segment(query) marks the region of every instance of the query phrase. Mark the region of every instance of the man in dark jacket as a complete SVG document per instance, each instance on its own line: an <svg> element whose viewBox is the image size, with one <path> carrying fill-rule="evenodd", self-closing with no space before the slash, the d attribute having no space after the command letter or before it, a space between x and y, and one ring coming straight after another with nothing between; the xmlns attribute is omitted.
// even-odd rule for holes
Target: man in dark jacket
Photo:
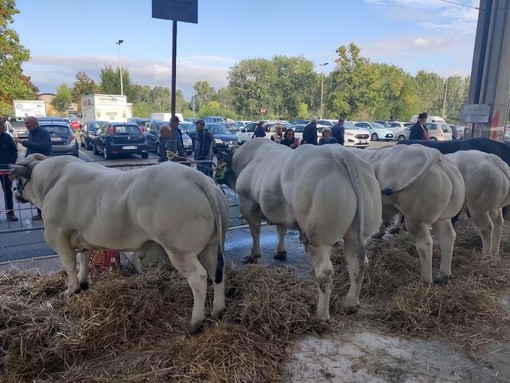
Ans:
<svg viewBox="0 0 510 383"><path fill-rule="evenodd" d="M317 116L312 116L309 124L304 128L301 144L309 144L318 145L317 136L317 120L318 120Z"/></svg>
<svg viewBox="0 0 510 383"><path fill-rule="evenodd" d="M338 120L338 123L333 126L331 130L332 136L332 137L336 139L337 143L344 145L344 141L345 131L344 124L345 120L344 117L340 116Z"/></svg>
<svg viewBox="0 0 510 383"><path fill-rule="evenodd" d="M212 178L213 174L213 168L212 170L213 162L212 163L213 155L213 146L215 142L213 133L206 129L204 120L198 120L195 122L196 126L196 133L194 151L194 160L197 161L197 169L206 175Z"/></svg>
<svg viewBox="0 0 510 383"><path fill-rule="evenodd" d="M266 135L266 133L263 124L264 126L264 121L260 121L258 124L257 128L256 128L252 137L252 138L257 137L265 137Z"/></svg>
<svg viewBox="0 0 510 383"><path fill-rule="evenodd" d="M415 124L411 126L410 131L409 140L430 140L430 137L427 129L425 125L428 115L427 113L423 112L418 115L418 120Z"/></svg>
<svg viewBox="0 0 510 383"><path fill-rule="evenodd" d="M52 154L51 136L50 136L49 132L44 129L39 127L39 124L37 118L30 116L25 119L25 125L29 132L27 140L21 140L17 137L16 142L27 148L26 156L27 155L38 153L47 156L51 156ZM37 214L32 217L33 220L42 220L41 210L37 208Z"/></svg>
<svg viewBox="0 0 510 383"><path fill-rule="evenodd" d="M168 154L173 152L172 156L171 161L176 162L181 162L185 161L185 156L186 156L182 140L182 135L180 129L178 128L179 122L178 117L176 121L171 121L171 125L165 124L160 125L159 149L160 157L157 162L165 162L169 160Z"/></svg>
<svg viewBox="0 0 510 383"><path fill-rule="evenodd" d="M16 164L18 151L13 139L10 135L6 133L6 125L4 121L0 119L0 171L7 171L10 164ZM15 215L13 210L14 206L13 202L12 183L7 174L0 174L0 183L1 183L5 198L4 200L7 218L10 221L17 221L18 219Z"/></svg>

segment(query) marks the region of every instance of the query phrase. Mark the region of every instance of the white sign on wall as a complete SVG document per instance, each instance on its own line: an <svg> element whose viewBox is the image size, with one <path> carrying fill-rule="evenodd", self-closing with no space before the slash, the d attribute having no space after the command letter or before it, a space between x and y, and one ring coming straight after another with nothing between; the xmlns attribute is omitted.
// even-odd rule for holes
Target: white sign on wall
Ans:
<svg viewBox="0 0 510 383"><path fill-rule="evenodd" d="M491 107L489 104L468 104L463 106L461 114L461 121L468 123L488 123L490 119Z"/></svg>

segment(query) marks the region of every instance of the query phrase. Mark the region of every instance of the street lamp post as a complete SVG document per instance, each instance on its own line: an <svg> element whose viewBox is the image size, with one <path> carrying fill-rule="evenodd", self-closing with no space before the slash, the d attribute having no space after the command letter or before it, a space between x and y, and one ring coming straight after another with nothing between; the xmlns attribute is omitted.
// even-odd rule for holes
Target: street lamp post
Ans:
<svg viewBox="0 0 510 383"><path fill-rule="evenodd" d="M121 61L121 51L120 47L124 40L119 40L115 43L119 46L119 65L120 77L121 95L123 95L123 77Z"/></svg>
<svg viewBox="0 0 510 383"><path fill-rule="evenodd" d="M321 84L320 103L320 118L323 118L323 80L324 74L322 68L321 73ZM327 61L326 63L320 64L318 65L322 67L323 67L329 64Z"/></svg>
<svg viewBox="0 0 510 383"><path fill-rule="evenodd" d="M446 109L447 95L448 83L449 77L447 77L445 81L445 86L444 97L443 108L442 115L443 119L446 119Z"/></svg>

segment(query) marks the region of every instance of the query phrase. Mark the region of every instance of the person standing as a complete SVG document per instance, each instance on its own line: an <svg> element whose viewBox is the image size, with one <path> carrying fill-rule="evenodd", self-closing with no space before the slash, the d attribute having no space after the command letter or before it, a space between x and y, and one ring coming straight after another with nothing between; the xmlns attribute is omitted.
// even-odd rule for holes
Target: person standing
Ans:
<svg viewBox="0 0 510 383"><path fill-rule="evenodd" d="M6 133L6 125L4 120L0 120L0 171L5 165L5 170L8 170L8 165L16 163L17 159L18 151L13 139L10 135ZM10 221L17 221L18 219L15 215L13 210L14 206L13 202L12 183L7 174L2 174L0 177L0 181L4 194L4 199L7 219Z"/></svg>
<svg viewBox="0 0 510 383"><path fill-rule="evenodd" d="M312 116L309 124L307 124L303 132L303 136L302 139L301 144L309 144L318 145L317 138L317 123L318 117L316 116Z"/></svg>
<svg viewBox="0 0 510 383"><path fill-rule="evenodd" d="M168 156L169 152L173 153L171 161L176 162L182 161L185 157L185 153L183 144L182 140L182 136L178 127L179 123L178 117L174 117L171 121L171 125L163 124L160 126L159 149L160 156L157 162L165 162L169 160Z"/></svg>
<svg viewBox="0 0 510 383"><path fill-rule="evenodd" d="M265 137L266 135L266 133L263 124L264 126L264 121L259 121L257 128L256 128L252 137L252 138L259 137Z"/></svg>
<svg viewBox="0 0 510 383"><path fill-rule="evenodd" d="M320 140L319 141L319 145L334 144L338 143L335 137L332 137L332 133L330 128L329 127L325 127L322 132L322 136Z"/></svg>
<svg viewBox="0 0 510 383"><path fill-rule="evenodd" d="M418 114L418 121L413 125L412 125L410 129L409 140L430 140L430 137L427 129L425 126L425 124L428 116L429 115L425 112Z"/></svg>
<svg viewBox="0 0 510 383"><path fill-rule="evenodd" d="M288 128L285 132L284 137L281 141L280 144L286 145L292 149L296 149L299 145L299 141L296 137L295 139L294 131L292 128Z"/></svg>
<svg viewBox="0 0 510 383"><path fill-rule="evenodd" d="M206 175L212 178L213 176L213 146L215 142L213 133L208 130L205 126L205 122L202 120L198 120L195 122L196 126L196 133L194 151L194 160L198 162L197 169Z"/></svg>
<svg viewBox="0 0 510 383"><path fill-rule="evenodd" d="M336 139L337 143L344 145L345 141L345 129L344 124L345 120L344 117L340 116L338 120L338 123L333 126L331 130L332 137Z"/></svg>
<svg viewBox="0 0 510 383"><path fill-rule="evenodd" d="M39 127L39 124L37 118L30 116L25 118L25 125L29 132L27 139L23 140L16 138L16 143L20 144L27 148L26 155L38 153L47 156L51 156L52 154L51 136L50 136L49 132L44 129ZM42 220L41 210L37 207L37 214L32 217L33 220Z"/></svg>
<svg viewBox="0 0 510 383"><path fill-rule="evenodd" d="M275 126L275 133L271 135L271 140L278 144L282 141L284 137L283 136L282 127L280 123L276 123Z"/></svg>

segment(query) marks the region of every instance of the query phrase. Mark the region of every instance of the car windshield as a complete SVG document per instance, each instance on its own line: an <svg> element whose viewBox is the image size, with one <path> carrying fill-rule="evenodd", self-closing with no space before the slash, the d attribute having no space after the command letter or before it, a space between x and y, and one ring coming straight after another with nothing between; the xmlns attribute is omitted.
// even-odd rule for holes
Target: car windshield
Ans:
<svg viewBox="0 0 510 383"><path fill-rule="evenodd" d="M375 129L385 129L385 127L379 123L375 122L372 123L372 124Z"/></svg>
<svg viewBox="0 0 510 383"><path fill-rule="evenodd" d="M49 132L52 135L66 136L69 135L69 128L68 128L64 126L42 126L42 128L43 128Z"/></svg>
<svg viewBox="0 0 510 383"><path fill-rule="evenodd" d="M115 126L115 130L116 134L132 134L134 135L141 134L139 127L136 125L118 125L120 126Z"/></svg>
<svg viewBox="0 0 510 383"><path fill-rule="evenodd" d="M208 130L214 134L231 134L231 133L224 125L216 124L208 124L207 127Z"/></svg>
<svg viewBox="0 0 510 383"><path fill-rule="evenodd" d="M356 130L359 128L357 127L352 123L347 121L344 121L344 128L347 129L352 129Z"/></svg>
<svg viewBox="0 0 510 383"><path fill-rule="evenodd" d="M193 128L194 124L190 123L180 123L179 126L182 132L187 132L191 129Z"/></svg>
<svg viewBox="0 0 510 383"><path fill-rule="evenodd" d="M293 132L299 133L303 133L305 128L305 125L296 125L297 126L294 126L293 130L295 131Z"/></svg>

